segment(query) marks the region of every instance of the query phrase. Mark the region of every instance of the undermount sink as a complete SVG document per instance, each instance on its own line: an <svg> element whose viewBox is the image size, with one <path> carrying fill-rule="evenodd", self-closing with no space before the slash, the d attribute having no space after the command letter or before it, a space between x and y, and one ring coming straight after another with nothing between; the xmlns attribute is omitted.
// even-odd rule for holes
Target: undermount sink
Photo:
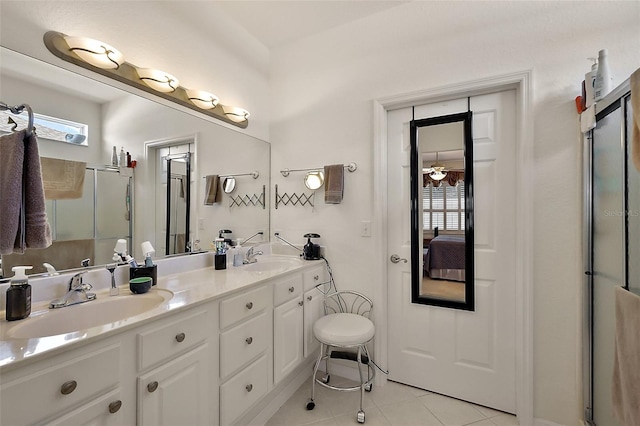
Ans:
<svg viewBox="0 0 640 426"><path fill-rule="evenodd" d="M87 302L58 309L49 309L33 312L31 316L14 324L7 324L7 330L5 336L12 339L24 339L50 336L74 332L112 323L145 313L170 301L173 296L173 292L162 289L153 289L147 293L136 295L109 296L109 294L99 294L96 300Z"/></svg>
<svg viewBox="0 0 640 426"><path fill-rule="evenodd" d="M264 256L266 257L257 256L257 262L241 266L243 270L256 273L279 272L283 272L293 267L301 265L303 261L300 259L295 257L277 256Z"/></svg>

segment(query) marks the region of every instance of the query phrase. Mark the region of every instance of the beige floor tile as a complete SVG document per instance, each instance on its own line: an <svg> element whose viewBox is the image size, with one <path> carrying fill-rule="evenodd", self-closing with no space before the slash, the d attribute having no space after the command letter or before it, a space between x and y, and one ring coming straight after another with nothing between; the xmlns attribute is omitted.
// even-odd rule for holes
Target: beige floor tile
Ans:
<svg viewBox="0 0 640 426"><path fill-rule="evenodd" d="M413 399L378 407L384 416L391 425L414 426L442 426L442 424L425 406L420 403L417 399L413 398Z"/></svg>
<svg viewBox="0 0 640 426"><path fill-rule="evenodd" d="M436 394L423 396L418 398L418 401L425 405L434 415L441 422L447 426L459 426L469 424L487 418L475 408L473 404Z"/></svg>
<svg viewBox="0 0 640 426"><path fill-rule="evenodd" d="M385 417L377 407L373 407L369 408L365 408L365 426L392 426ZM357 410L352 413L334 417L337 425L338 426L359 425L356 416Z"/></svg>
<svg viewBox="0 0 640 426"><path fill-rule="evenodd" d="M490 419L486 418L488 419L480 420L480 421L469 424L468 426L495 426L495 422L494 424Z"/></svg>
<svg viewBox="0 0 640 426"><path fill-rule="evenodd" d="M491 417L491 421L495 424L499 426L518 426L519 424L515 415L507 414L503 413L495 417Z"/></svg>
<svg viewBox="0 0 640 426"><path fill-rule="evenodd" d="M475 408L479 411L486 417L491 418L489 417L494 417L500 415L505 414L504 412L500 411L487 407L486 407L479 405L473 404L474 408Z"/></svg>
<svg viewBox="0 0 640 426"><path fill-rule="evenodd" d="M376 387L372 390L371 395L375 404L379 407L390 404L415 399L415 397L412 393L410 387L391 381L387 381L385 385Z"/></svg>

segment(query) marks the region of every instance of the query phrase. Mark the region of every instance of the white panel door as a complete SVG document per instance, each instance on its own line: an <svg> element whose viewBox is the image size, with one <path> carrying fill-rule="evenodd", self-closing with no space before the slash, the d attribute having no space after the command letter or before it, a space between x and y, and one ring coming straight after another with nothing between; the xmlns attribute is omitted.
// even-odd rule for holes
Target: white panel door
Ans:
<svg viewBox="0 0 640 426"><path fill-rule="evenodd" d="M515 216L516 97L514 89L498 93L473 97L469 101L473 115L474 170L475 272L475 311L465 311L411 303L411 262L390 264L388 270L389 322L389 379L511 413L515 412ZM388 258L396 252L402 258L411 259L410 228L410 189L409 182L410 136L409 123L412 118L412 108L388 111L388 213ZM415 119L434 117L467 111L467 98L415 107Z"/></svg>

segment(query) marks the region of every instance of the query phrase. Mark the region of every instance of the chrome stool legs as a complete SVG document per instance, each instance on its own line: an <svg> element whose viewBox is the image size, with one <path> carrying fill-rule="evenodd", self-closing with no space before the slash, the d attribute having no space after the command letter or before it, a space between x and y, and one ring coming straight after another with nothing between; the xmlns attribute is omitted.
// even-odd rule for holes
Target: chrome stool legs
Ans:
<svg viewBox="0 0 640 426"><path fill-rule="evenodd" d="M364 344L356 346L356 352L336 351L332 351L330 346L321 342L320 347L319 355L315 363L312 375L312 380L311 397L308 401L306 406L307 410L313 410L315 407L315 387L316 383L327 388L340 391L360 391L360 404L356 419L360 423L365 423L365 413L363 409L364 401L364 392L370 392L375 374L375 370L372 366L368 350ZM351 360L357 363L360 380L360 384L356 386L345 386L345 387L330 385L329 358L335 358ZM326 373L322 378L316 378L320 363L325 359ZM365 380L363 367L367 367L367 375Z"/></svg>

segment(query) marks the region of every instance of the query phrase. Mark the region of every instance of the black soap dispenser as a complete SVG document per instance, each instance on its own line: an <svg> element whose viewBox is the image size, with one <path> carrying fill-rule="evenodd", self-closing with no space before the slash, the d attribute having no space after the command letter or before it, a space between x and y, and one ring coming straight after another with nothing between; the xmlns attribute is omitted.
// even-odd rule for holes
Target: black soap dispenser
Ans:
<svg viewBox="0 0 640 426"><path fill-rule="evenodd" d="M32 266L16 266L12 268L14 276L6 293L6 321L12 321L27 318L31 312L31 287L28 283L28 279L24 270L32 269Z"/></svg>

